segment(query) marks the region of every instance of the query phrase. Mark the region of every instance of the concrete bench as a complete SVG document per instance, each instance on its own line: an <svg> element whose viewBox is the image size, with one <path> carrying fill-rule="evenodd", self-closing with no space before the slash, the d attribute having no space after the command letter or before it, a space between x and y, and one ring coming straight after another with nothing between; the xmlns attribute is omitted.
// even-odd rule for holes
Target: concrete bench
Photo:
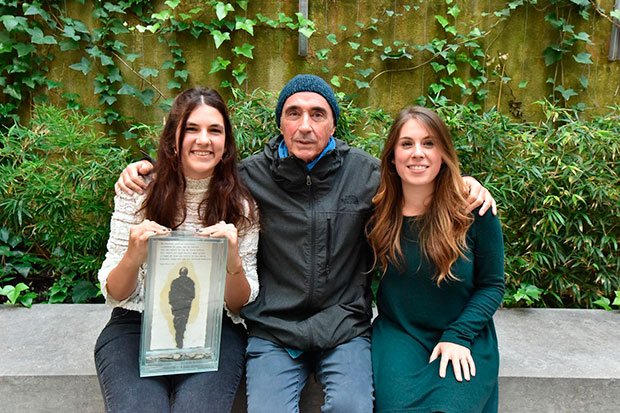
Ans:
<svg viewBox="0 0 620 413"><path fill-rule="evenodd" d="M500 412L552 412L617 411L620 391L620 360L617 349L620 344L620 313L600 310L539 309L502 309L496 314L495 319L500 345ZM110 310L103 305L35 305L30 309L0 306L0 412L103 412L103 403L95 372L92 352L96 338L109 318ZM312 379L302 395L302 412L317 412L322 402L321 385ZM245 397L240 390L235 405L235 412L245 412Z"/></svg>

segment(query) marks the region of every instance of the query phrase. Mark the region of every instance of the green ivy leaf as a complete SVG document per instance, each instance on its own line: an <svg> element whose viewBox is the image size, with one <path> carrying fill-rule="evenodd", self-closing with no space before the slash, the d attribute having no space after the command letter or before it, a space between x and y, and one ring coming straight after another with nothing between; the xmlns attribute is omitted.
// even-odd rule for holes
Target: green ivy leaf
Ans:
<svg viewBox="0 0 620 413"><path fill-rule="evenodd" d="M286 13L278 13L278 22L281 24L288 23L293 21L293 19L285 14Z"/></svg>
<svg viewBox="0 0 620 413"><path fill-rule="evenodd" d="M341 85L340 81L339 76L334 75L331 79L330 81L332 85L337 86L335 87L340 87Z"/></svg>
<svg viewBox="0 0 620 413"><path fill-rule="evenodd" d="M242 55L250 59L253 59L253 55L252 50L256 47L252 45L247 43L245 43L240 47L234 47L232 50L234 54L238 56Z"/></svg>
<svg viewBox="0 0 620 413"><path fill-rule="evenodd" d="M607 311L612 311L612 309L610 306L610 300L606 297L602 297L595 301L593 301L593 304L598 306L602 308Z"/></svg>
<svg viewBox="0 0 620 413"><path fill-rule="evenodd" d="M455 26L450 26L446 28L445 27L445 31L455 36L458 34L457 30Z"/></svg>
<svg viewBox="0 0 620 413"><path fill-rule="evenodd" d="M133 62L139 57L141 57L141 55L139 54L130 53L125 56L125 57L129 62Z"/></svg>
<svg viewBox="0 0 620 413"><path fill-rule="evenodd" d="M147 106L152 105L152 99L153 99L155 95L154 91L150 89L146 89L146 90L137 93L136 95L142 103L143 105Z"/></svg>
<svg viewBox="0 0 620 413"><path fill-rule="evenodd" d="M209 72L209 74L217 72L223 70L225 70L231 62L232 61L224 59L220 56L216 56L218 57L212 62L211 69Z"/></svg>
<svg viewBox="0 0 620 413"><path fill-rule="evenodd" d="M152 77L157 77L159 72L157 69L147 68L143 68L138 72L141 76L145 78Z"/></svg>
<svg viewBox="0 0 620 413"><path fill-rule="evenodd" d="M447 13L454 17L456 19L460 14L460 10L456 4L455 5L448 9Z"/></svg>
<svg viewBox="0 0 620 413"><path fill-rule="evenodd" d="M187 70L176 70L174 73L174 77L177 78L183 79L183 81L187 81L188 75L189 75L189 71Z"/></svg>
<svg viewBox="0 0 620 413"><path fill-rule="evenodd" d="M78 63L73 64L69 66L69 68L80 71L85 75L89 73L92 67L92 62L84 57L82 57L81 61Z"/></svg>
<svg viewBox="0 0 620 413"><path fill-rule="evenodd" d="M216 49L220 47L223 42L227 40L230 40L230 33L226 32L222 33L221 31L217 30L213 30L212 29L211 34L213 36L216 48Z"/></svg>
<svg viewBox="0 0 620 413"><path fill-rule="evenodd" d="M326 60L328 59L327 54L332 50L330 49L326 48L324 49L320 49L316 51L316 56L318 60Z"/></svg>
<svg viewBox="0 0 620 413"><path fill-rule="evenodd" d="M162 21L166 21L169 20L172 15L172 11L169 9L165 9L158 13L152 13L151 18Z"/></svg>
<svg viewBox="0 0 620 413"><path fill-rule="evenodd" d="M3 15L0 19L1 19L7 31L11 32L16 29L20 31L24 31L28 26L28 22L26 18L21 16Z"/></svg>
<svg viewBox="0 0 620 413"><path fill-rule="evenodd" d="M23 4L24 8L26 8L24 12L25 17L26 16L30 16L39 15L45 20L49 20L50 18L49 14L34 4L30 4L27 8L26 7L27 4Z"/></svg>
<svg viewBox="0 0 620 413"><path fill-rule="evenodd" d="M446 68L446 66L438 63L436 62L431 62L430 64L434 71L437 72L438 72Z"/></svg>
<svg viewBox="0 0 620 413"><path fill-rule="evenodd" d="M563 86L559 85L561 86L557 86L554 90L560 93L567 102L572 96L576 96L578 94L572 89L564 89Z"/></svg>
<svg viewBox="0 0 620 413"><path fill-rule="evenodd" d="M234 7L230 4L228 3L224 4L224 3L218 1L215 6L216 14L217 17L220 21L224 19L230 11L234 11Z"/></svg>
<svg viewBox="0 0 620 413"><path fill-rule="evenodd" d="M170 69L172 69L175 67L173 62L169 60L165 60L161 67L162 70Z"/></svg>
<svg viewBox="0 0 620 413"><path fill-rule="evenodd" d="M524 80L520 82L518 86L520 88L525 88L527 86L528 82L527 80Z"/></svg>
<svg viewBox="0 0 620 413"><path fill-rule="evenodd" d="M248 76L246 72L245 71L246 63L242 63L236 69L232 71L233 76L236 80L239 85L240 85L246 80Z"/></svg>
<svg viewBox="0 0 620 413"><path fill-rule="evenodd" d="M249 0L236 0L236 2L239 6L240 7L245 11L247 11L247 7L248 7Z"/></svg>
<svg viewBox="0 0 620 413"><path fill-rule="evenodd" d="M107 11L111 13L114 12L122 14L126 14L124 9L122 6L113 4L114 3L107 2L105 4L104 2L104 7Z"/></svg>
<svg viewBox="0 0 620 413"><path fill-rule="evenodd" d="M458 68L456 64L452 63L449 63L447 66L447 71L449 75L450 75L456 71L457 71Z"/></svg>
<svg viewBox="0 0 620 413"><path fill-rule="evenodd" d="M581 32L573 36L573 39L575 39L583 41L587 43L588 44L592 45L593 43L590 39L589 34L585 32Z"/></svg>
<svg viewBox="0 0 620 413"><path fill-rule="evenodd" d="M138 94L138 90L132 85L125 83L124 82L122 86L117 92L117 94L122 95L136 95L137 92Z"/></svg>
<svg viewBox="0 0 620 413"><path fill-rule="evenodd" d="M337 39L335 34L332 33L328 35L327 34L326 39L329 41L334 45L337 45L338 43Z"/></svg>
<svg viewBox="0 0 620 413"><path fill-rule="evenodd" d="M445 86L441 84L434 83L429 86L429 91L433 94L438 94L445 89Z"/></svg>
<svg viewBox="0 0 620 413"><path fill-rule="evenodd" d="M243 18L239 16L234 16L236 17L236 21L235 30L243 30L247 32L252 36L253 36L254 32L253 33L253 28L255 24L255 21L251 20L252 19Z"/></svg>
<svg viewBox="0 0 620 413"><path fill-rule="evenodd" d="M100 57L101 64L104 66L110 66L114 65L112 58L106 55L102 54Z"/></svg>
<svg viewBox="0 0 620 413"><path fill-rule="evenodd" d="M73 40L64 40L59 43L61 51L77 50L80 48L78 42L77 42Z"/></svg>
<svg viewBox="0 0 620 413"><path fill-rule="evenodd" d="M165 4L172 9L174 9L180 4L181 0L167 0L163 3Z"/></svg>
<svg viewBox="0 0 620 413"><path fill-rule="evenodd" d="M360 46L360 44L358 43L349 41L348 43L353 50L357 50Z"/></svg>
<svg viewBox="0 0 620 413"><path fill-rule="evenodd" d="M307 27L300 27L298 30L301 34L309 38L313 35L312 34L317 30Z"/></svg>
<svg viewBox="0 0 620 413"><path fill-rule="evenodd" d="M123 80L121 74L120 76L120 71L118 67L116 67L110 71L108 75L108 80L111 84L112 83Z"/></svg>
<svg viewBox="0 0 620 413"><path fill-rule="evenodd" d="M377 47L381 47L383 46L383 42L382 38L376 38L372 40L372 43L376 45Z"/></svg>
<svg viewBox="0 0 620 413"><path fill-rule="evenodd" d="M16 45L14 45L14 47L17 51L19 57L22 57L36 51L36 48L31 44L27 44L19 43Z"/></svg>
<svg viewBox="0 0 620 413"><path fill-rule="evenodd" d="M620 291L615 291L615 298L612 304L612 305L616 306L620 306Z"/></svg>
<svg viewBox="0 0 620 413"><path fill-rule="evenodd" d="M351 68L356 66L350 62L347 62L344 67L347 68Z"/></svg>
<svg viewBox="0 0 620 413"><path fill-rule="evenodd" d="M57 42L53 36L49 35L45 36L41 29L37 27L33 28L29 28L25 30L31 35L31 39L32 43L39 44L49 44L47 45L57 44Z"/></svg>
<svg viewBox="0 0 620 413"><path fill-rule="evenodd" d="M375 72L375 70L371 68L367 68L369 69L357 69L356 72L360 74L365 78L369 76L371 73Z"/></svg>
<svg viewBox="0 0 620 413"><path fill-rule="evenodd" d="M562 51L555 46L549 46L543 51L543 55L545 59L545 63L547 67L561 60L562 58Z"/></svg>
<svg viewBox="0 0 620 413"><path fill-rule="evenodd" d="M591 54L584 52L582 52L577 55L573 55L574 60L579 63L586 64L593 64L592 60L590 59L591 55Z"/></svg>
<svg viewBox="0 0 620 413"><path fill-rule="evenodd" d="M620 10L614 10L610 12L611 17L615 18L616 19L620 20Z"/></svg>
<svg viewBox="0 0 620 413"><path fill-rule="evenodd" d="M589 82L587 78L586 77L582 75L579 79L580 83L584 89L587 89L589 85Z"/></svg>
<svg viewBox="0 0 620 413"><path fill-rule="evenodd" d="M11 96L16 99L21 100L22 98L21 92L20 92L18 88L16 88L16 85L8 85L3 89L4 93L5 93Z"/></svg>
<svg viewBox="0 0 620 413"><path fill-rule="evenodd" d="M368 82L364 81L360 81L356 79L354 80L358 88L370 88L370 86Z"/></svg>
<svg viewBox="0 0 620 413"><path fill-rule="evenodd" d="M449 25L449 24L448 20L444 17L440 15L435 15L435 18L443 28L444 28Z"/></svg>
<svg viewBox="0 0 620 413"><path fill-rule="evenodd" d="M181 84L173 80L169 80L171 81L168 81L167 86L168 89L174 89L181 88Z"/></svg>

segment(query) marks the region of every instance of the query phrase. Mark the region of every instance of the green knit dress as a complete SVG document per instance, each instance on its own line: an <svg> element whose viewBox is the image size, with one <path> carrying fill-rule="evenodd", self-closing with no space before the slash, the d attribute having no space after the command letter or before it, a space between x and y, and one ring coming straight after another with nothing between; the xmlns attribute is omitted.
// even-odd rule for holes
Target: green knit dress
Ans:
<svg viewBox="0 0 620 413"><path fill-rule="evenodd" d="M475 220L467 234L467 259L460 258L452 267L452 272L460 281L442 282L439 288L432 278L432 267L420 253L415 217L405 217L402 232L401 243L407 266L404 273L399 273L391 264L382 280L377 295L378 316L373 325L372 340L372 355L377 412L498 412L497 390L499 362L498 344L492 317L502 301L504 290L504 257L502 233L498 218L488 212L481 218L475 210ZM430 353L439 341L453 342L470 348L476 368L476 376L469 381L457 382L450 362L444 379L439 376L440 358L429 364Z"/></svg>

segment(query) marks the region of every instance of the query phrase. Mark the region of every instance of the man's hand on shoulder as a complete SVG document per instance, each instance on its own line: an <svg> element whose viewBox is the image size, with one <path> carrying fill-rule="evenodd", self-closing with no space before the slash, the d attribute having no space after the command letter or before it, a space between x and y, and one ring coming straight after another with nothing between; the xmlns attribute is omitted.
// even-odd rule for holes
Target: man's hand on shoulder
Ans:
<svg viewBox="0 0 620 413"><path fill-rule="evenodd" d="M115 184L115 191L117 195L120 195L121 191L133 196L134 191L140 194L144 193L147 186L146 182L142 177L143 175L147 175L153 170L153 164L146 160L142 160L130 164L123 170L119 178Z"/></svg>
<svg viewBox="0 0 620 413"><path fill-rule="evenodd" d="M468 213L480 206L479 215L483 216L490 207L494 216L497 215L497 211L496 202L491 195L489 191L485 188L474 178L469 176L462 177L463 178L468 196L466 201L469 205L467 209Z"/></svg>

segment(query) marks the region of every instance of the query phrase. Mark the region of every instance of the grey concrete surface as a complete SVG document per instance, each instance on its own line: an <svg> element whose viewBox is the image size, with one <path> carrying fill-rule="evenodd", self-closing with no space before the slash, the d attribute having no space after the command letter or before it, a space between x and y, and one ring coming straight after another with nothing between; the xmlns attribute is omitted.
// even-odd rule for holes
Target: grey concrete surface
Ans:
<svg viewBox="0 0 620 413"><path fill-rule="evenodd" d="M512 309L498 311L495 320L500 346L500 412L574 412L617 411L617 398L620 393L620 360L617 349L620 342L620 315L619 311L552 309ZM102 305L35 305L30 309L0 306L0 412L103 412L103 404L93 364L93 349L97 336L109 318L110 309ZM312 379L302 398L302 412L318 412L322 401L321 384ZM242 390L238 395L234 412L245 412L245 402Z"/></svg>

